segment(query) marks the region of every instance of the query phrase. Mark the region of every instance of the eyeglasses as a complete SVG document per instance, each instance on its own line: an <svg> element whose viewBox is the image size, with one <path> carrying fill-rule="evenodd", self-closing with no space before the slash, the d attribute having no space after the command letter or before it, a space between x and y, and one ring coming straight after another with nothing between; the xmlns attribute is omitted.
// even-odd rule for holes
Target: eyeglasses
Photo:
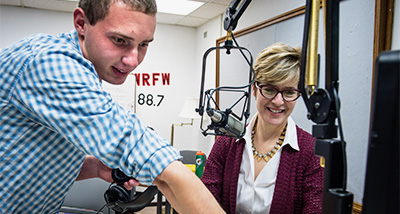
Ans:
<svg viewBox="0 0 400 214"><path fill-rule="evenodd" d="M255 85L259 90L262 96L268 99L273 99L280 93L281 93L284 100L288 102L291 102L297 100L300 96L301 94L299 90L295 89L289 89L280 91L275 87L271 85L259 85L258 81L257 83L256 81Z"/></svg>

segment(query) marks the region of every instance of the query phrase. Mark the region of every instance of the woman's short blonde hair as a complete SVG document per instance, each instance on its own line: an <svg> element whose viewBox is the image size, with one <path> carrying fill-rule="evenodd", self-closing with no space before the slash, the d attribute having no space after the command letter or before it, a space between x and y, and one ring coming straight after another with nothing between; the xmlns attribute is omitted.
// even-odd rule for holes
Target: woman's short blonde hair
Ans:
<svg viewBox="0 0 400 214"><path fill-rule="evenodd" d="M301 47L292 47L288 45L281 43L276 43L261 51L258 55L253 67L255 72L255 81L258 82L274 85L278 85L288 80L292 80L297 84L299 80L300 71Z"/></svg>

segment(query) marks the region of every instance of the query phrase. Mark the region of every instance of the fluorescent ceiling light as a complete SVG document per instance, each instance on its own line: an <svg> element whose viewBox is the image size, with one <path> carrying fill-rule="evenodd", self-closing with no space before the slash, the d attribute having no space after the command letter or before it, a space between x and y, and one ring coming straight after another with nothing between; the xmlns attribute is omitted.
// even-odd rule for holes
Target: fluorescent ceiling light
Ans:
<svg viewBox="0 0 400 214"><path fill-rule="evenodd" d="M156 0L157 4L158 12L162 13L166 13L180 15L186 15L192 12L204 4L203 2L192 1L188 0Z"/></svg>

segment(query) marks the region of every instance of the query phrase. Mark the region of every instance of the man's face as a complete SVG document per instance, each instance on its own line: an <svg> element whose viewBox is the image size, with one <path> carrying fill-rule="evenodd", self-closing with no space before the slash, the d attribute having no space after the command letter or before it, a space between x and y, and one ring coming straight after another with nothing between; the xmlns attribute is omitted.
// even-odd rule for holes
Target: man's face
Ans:
<svg viewBox="0 0 400 214"><path fill-rule="evenodd" d="M99 21L92 27L86 19L83 31L85 33L80 33L81 41L80 40L81 47L84 57L92 62L100 78L112 84L122 84L130 73L142 62L147 51L148 44L153 40L155 30L156 22L155 16L135 11L120 1L111 4L109 13L104 20Z"/></svg>

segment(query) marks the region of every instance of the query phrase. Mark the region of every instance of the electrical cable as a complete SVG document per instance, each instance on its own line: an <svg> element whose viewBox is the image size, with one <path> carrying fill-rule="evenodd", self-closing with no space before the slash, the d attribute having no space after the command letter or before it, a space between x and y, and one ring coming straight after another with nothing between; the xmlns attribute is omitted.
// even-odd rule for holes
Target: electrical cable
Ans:
<svg viewBox="0 0 400 214"><path fill-rule="evenodd" d="M100 208L96 214L99 214L107 205L107 203L105 204ZM115 185L115 181L114 180L111 184L110 182L108 189L110 189L110 188L114 183ZM109 211L110 214L110 209L108 209Z"/></svg>
<svg viewBox="0 0 400 214"><path fill-rule="evenodd" d="M344 136L341 119L340 113L339 99L337 91L335 87L333 87L333 94L335 101L335 105L337 116L338 125L339 131L340 139L343 143L342 142L342 147L343 165L343 179L342 183L343 191L346 191L347 181L347 159L346 154Z"/></svg>
<svg viewBox="0 0 400 214"><path fill-rule="evenodd" d="M239 89L246 88L250 86L254 83L255 77L255 72L252 66L252 59L251 57L251 62L244 53L242 49L244 49L251 54L251 53L248 49L244 48L241 48L238 44L235 38L233 32L232 34L232 38L236 45L237 46L233 46L234 48L238 48L238 49L246 61L247 63L250 67L251 74L252 76L252 80L247 85L241 86L221 86L214 89L212 91L210 94L210 97L212 97L211 95L217 91L223 89Z"/></svg>
<svg viewBox="0 0 400 214"><path fill-rule="evenodd" d="M255 78L255 72L252 66L252 62L250 62L248 58L246 56L240 48L239 50L241 53L243 57L244 57L251 69L252 74L253 78L251 83L249 84L252 84L254 82ZM238 42L237 42L235 37L233 32L231 35L232 36L232 40L233 40L237 47L239 47Z"/></svg>
<svg viewBox="0 0 400 214"><path fill-rule="evenodd" d="M105 208L107 204L104 204L97 212L96 214L100 214L101 211Z"/></svg>

